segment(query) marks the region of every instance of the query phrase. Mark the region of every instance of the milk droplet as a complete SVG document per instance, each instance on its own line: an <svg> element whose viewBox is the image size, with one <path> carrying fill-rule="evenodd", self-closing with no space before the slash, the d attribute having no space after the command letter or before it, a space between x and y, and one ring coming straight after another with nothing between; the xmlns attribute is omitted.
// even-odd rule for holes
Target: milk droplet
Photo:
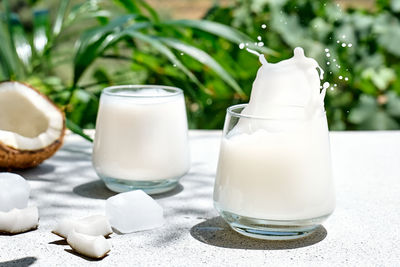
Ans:
<svg viewBox="0 0 400 267"><path fill-rule="evenodd" d="M176 67L178 65L174 64L173 63L173 67Z"/></svg>
<svg viewBox="0 0 400 267"><path fill-rule="evenodd" d="M263 37L259 36L256 38L260 41L263 39L261 38Z"/></svg>
<svg viewBox="0 0 400 267"><path fill-rule="evenodd" d="M185 55L183 54L185 53L180 53L181 56Z"/></svg>
<svg viewBox="0 0 400 267"><path fill-rule="evenodd" d="M239 46L240 49L242 49L246 46L245 45L244 43L240 43Z"/></svg>
<svg viewBox="0 0 400 267"><path fill-rule="evenodd" d="M247 46L250 44L248 43L244 44Z"/></svg>
<svg viewBox="0 0 400 267"><path fill-rule="evenodd" d="M339 39L338 41L337 39L337 43L340 43Z"/></svg>
<svg viewBox="0 0 400 267"><path fill-rule="evenodd" d="M326 47L325 52L329 52L329 49L327 48Z"/></svg>
<svg viewBox="0 0 400 267"><path fill-rule="evenodd" d="M348 81L350 79L347 77L345 77L345 81Z"/></svg>
<svg viewBox="0 0 400 267"><path fill-rule="evenodd" d="M263 42L259 42L258 45L260 47L264 46L264 43Z"/></svg>
<svg viewBox="0 0 400 267"><path fill-rule="evenodd" d="M330 53L327 53L326 56L329 57L331 56Z"/></svg>
<svg viewBox="0 0 400 267"><path fill-rule="evenodd" d="M333 91L334 89L335 88L331 87L330 90Z"/></svg>
<svg viewBox="0 0 400 267"><path fill-rule="evenodd" d="M337 87L337 84L334 84L334 87Z"/></svg>
<svg viewBox="0 0 400 267"><path fill-rule="evenodd" d="M328 82L324 82L323 87L322 85L323 89L327 89L330 85L330 83Z"/></svg>
<svg viewBox="0 0 400 267"><path fill-rule="evenodd" d="M343 76L339 76L340 81L342 78L343 80Z"/></svg>
<svg viewBox="0 0 400 267"><path fill-rule="evenodd" d="M342 45L342 47L346 47L346 43L342 43L341 47Z"/></svg>
<svg viewBox="0 0 400 267"><path fill-rule="evenodd" d="M333 62L336 62L336 59L333 59Z"/></svg>
<svg viewBox="0 0 400 267"><path fill-rule="evenodd" d="M342 35L342 38L345 39L346 37L346 35Z"/></svg>
<svg viewBox="0 0 400 267"><path fill-rule="evenodd" d="M262 24L261 27L261 28L266 29L266 24Z"/></svg>
<svg viewBox="0 0 400 267"><path fill-rule="evenodd" d="M330 62L325 63L328 65L330 65Z"/></svg>
<svg viewBox="0 0 400 267"><path fill-rule="evenodd" d="M348 47L352 47L352 43L350 43L349 42Z"/></svg>

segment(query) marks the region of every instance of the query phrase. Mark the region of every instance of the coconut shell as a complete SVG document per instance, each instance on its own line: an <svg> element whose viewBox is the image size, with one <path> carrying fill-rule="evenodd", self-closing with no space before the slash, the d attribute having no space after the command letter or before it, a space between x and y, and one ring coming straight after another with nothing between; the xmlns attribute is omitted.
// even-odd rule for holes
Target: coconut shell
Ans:
<svg viewBox="0 0 400 267"><path fill-rule="evenodd" d="M64 112L59 109L48 97L36 89L29 85L21 82L17 82L25 85L39 94L52 104L63 116L63 128L58 139L48 146L37 150L19 150L15 148L8 146L0 141L0 169L8 170L23 169L31 168L35 167L50 157L62 146L65 133L65 116Z"/></svg>

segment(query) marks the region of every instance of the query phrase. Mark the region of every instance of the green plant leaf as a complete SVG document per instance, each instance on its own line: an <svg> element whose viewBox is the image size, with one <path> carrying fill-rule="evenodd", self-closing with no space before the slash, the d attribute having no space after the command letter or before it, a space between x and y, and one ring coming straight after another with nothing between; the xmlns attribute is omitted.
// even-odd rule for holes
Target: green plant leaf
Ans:
<svg viewBox="0 0 400 267"><path fill-rule="evenodd" d="M28 40L26 35L19 18L17 14L11 14L10 19L10 28L11 32L12 40L14 44L15 50L19 58L27 70L30 71L30 64L32 56L32 52L31 45Z"/></svg>
<svg viewBox="0 0 400 267"><path fill-rule="evenodd" d="M66 119L66 124L67 128L71 130L74 133L79 135L85 139L91 142L93 142L93 139L89 136L85 134L82 128L67 118Z"/></svg>
<svg viewBox="0 0 400 267"><path fill-rule="evenodd" d="M250 37L243 33L229 26L219 23L210 21L202 20L169 20L160 24L162 25L194 28L224 38L232 42L237 44L244 43L248 43L248 48L264 53L277 56L275 55L279 54L275 51L264 46L261 47L254 44Z"/></svg>
<svg viewBox="0 0 400 267"><path fill-rule="evenodd" d="M124 8L130 13L135 14L141 14L141 11L139 7L136 3L136 1L128 0L114 0L114 2L118 4Z"/></svg>
<svg viewBox="0 0 400 267"><path fill-rule="evenodd" d="M39 10L34 12L33 17L34 26L33 35L33 45L37 54L40 56L44 53L46 47L49 41L49 33L50 19L48 10Z"/></svg>
<svg viewBox="0 0 400 267"><path fill-rule="evenodd" d="M0 19L0 38L1 42L0 49L0 63L2 67L2 71L4 78L8 80L11 79L20 78L24 74L23 70L23 66L18 58L14 44L12 40L11 31L12 28L11 23L11 17L10 19L11 14L8 1L4 0L3 4L5 12L4 21Z"/></svg>
<svg viewBox="0 0 400 267"><path fill-rule="evenodd" d="M77 47L74 59L74 84L75 86L83 73L91 63L109 47L124 36L123 30L126 24L131 21L137 16L134 15L126 15L117 18L111 21L106 25L97 27L89 30L83 33L75 46Z"/></svg>
<svg viewBox="0 0 400 267"><path fill-rule="evenodd" d="M70 1L68 0L61 0L58 8L56 17L53 28L53 38L57 37L60 33L63 27L64 17L65 19L67 9Z"/></svg>
<svg viewBox="0 0 400 267"><path fill-rule="evenodd" d="M216 61L208 54L202 50L196 47L187 44L180 41L176 39L168 38L159 38L162 42L175 49L188 55L214 70L216 74L234 89L238 93L243 96L244 93L233 77Z"/></svg>
<svg viewBox="0 0 400 267"><path fill-rule="evenodd" d="M394 130L399 128L399 125L395 120L382 110L378 110L378 111L372 114L367 120L362 123L359 127L360 130Z"/></svg>
<svg viewBox="0 0 400 267"><path fill-rule="evenodd" d="M364 122L376 112L377 112L378 108L376 101L373 97L368 95L362 94L360 97L359 103L352 109L351 110L348 119L351 123L358 124L360 124Z"/></svg>
<svg viewBox="0 0 400 267"><path fill-rule="evenodd" d="M72 6L67 16L65 17L64 22L64 27L68 27L75 23L80 21L83 20L93 18L106 18L111 17L111 12L107 10L101 9L98 3L100 1L94 0L90 0L92 1L84 1L83 3Z"/></svg>
<svg viewBox="0 0 400 267"><path fill-rule="evenodd" d="M386 107L387 113L394 117L396 117L400 118L400 97L394 92L388 92L387 95L387 105Z"/></svg>
<svg viewBox="0 0 400 267"><path fill-rule="evenodd" d="M150 6L147 2L148 1L142 0L137 0L137 1L144 9L148 11L148 12L152 18L154 22L158 23L160 20L158 14L155 9Z"/></svg>
<svg viewBox="0 0 400 267"><path fill-rule="evenodd" d="M182 63L175 55L171 50L160 41L157 38L149 36L131 29L126 29L126 33L133 38L136 38L140 40L149 44L150 45L160 53L167 57L175 66L183 71L189 78L191 80L200 88L204 90L205 89L203 85L191 71L186 67L182 64Z"/></svg>

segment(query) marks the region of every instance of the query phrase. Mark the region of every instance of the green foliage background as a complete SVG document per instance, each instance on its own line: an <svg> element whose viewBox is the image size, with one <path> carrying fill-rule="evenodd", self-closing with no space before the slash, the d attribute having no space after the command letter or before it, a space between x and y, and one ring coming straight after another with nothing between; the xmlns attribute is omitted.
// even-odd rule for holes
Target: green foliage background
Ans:
<svg viewBox="0 0 400 267"><path fill-rule="evenodd" d="M222 128L226 108L232 104L247 102L259 63L257 57L239 48L238 43L245 42L265 55L269 61L274 62L290 57L295 46L304 46L307 55L316 58L327 74L326 81L337 85L327 92L326 109L331 130L376 130L400 128L400 16L400 1L378 0L374 10L351 9L341 10L333 1L289 0L238 0L228 7L213 6L202 20L168 20L161 18L157 12L143 0L83 1L77 5L65 0L50 4L40 1L3 1L0 30L0 80L14 79L28 82L48 95L66 111L69 127L79 133L81 128L94 128L100 92L106 86L120 84L163 84L176 86L185 90L190 127L208 129ZM255 46L258 35L263 39L264 47ZM342 42L351 43L352 47L341 47ZM332 54L330 58L326 57L325 48ZM347 82L338 76L349 77ZM260 27L266 23L266 30Z"/></svg>

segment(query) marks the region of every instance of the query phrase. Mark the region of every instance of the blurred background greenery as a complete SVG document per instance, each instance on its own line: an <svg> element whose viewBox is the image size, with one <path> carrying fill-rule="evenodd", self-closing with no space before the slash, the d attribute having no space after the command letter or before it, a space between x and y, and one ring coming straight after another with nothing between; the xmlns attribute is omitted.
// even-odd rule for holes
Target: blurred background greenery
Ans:
<svg viewBox="0 0 400 267"><path fill-rule="evenodd" d="M400 0L317 1L313 0L245 0L201 1L175 0L171 1L149 0L69 0L51 1L29 0L1 0L0 47L0 80L18 80L27 82L46 94L66 111L69 128L77 132L82 128L94 128L99 96L105 86L121 84L161 84L177 86L185 91L190 128L217 129L222 128L225 115L225 109L232 104L247 102L259 63L257 57L239 48L239 43L248 43L250 47L264 53L268 61L275 62L291 57L294 46L303 46L307 56L314 57L326 71L325 80L332 85L326 96L326 109L331 130L379 130L400 129L400 7Z"/></svg>

